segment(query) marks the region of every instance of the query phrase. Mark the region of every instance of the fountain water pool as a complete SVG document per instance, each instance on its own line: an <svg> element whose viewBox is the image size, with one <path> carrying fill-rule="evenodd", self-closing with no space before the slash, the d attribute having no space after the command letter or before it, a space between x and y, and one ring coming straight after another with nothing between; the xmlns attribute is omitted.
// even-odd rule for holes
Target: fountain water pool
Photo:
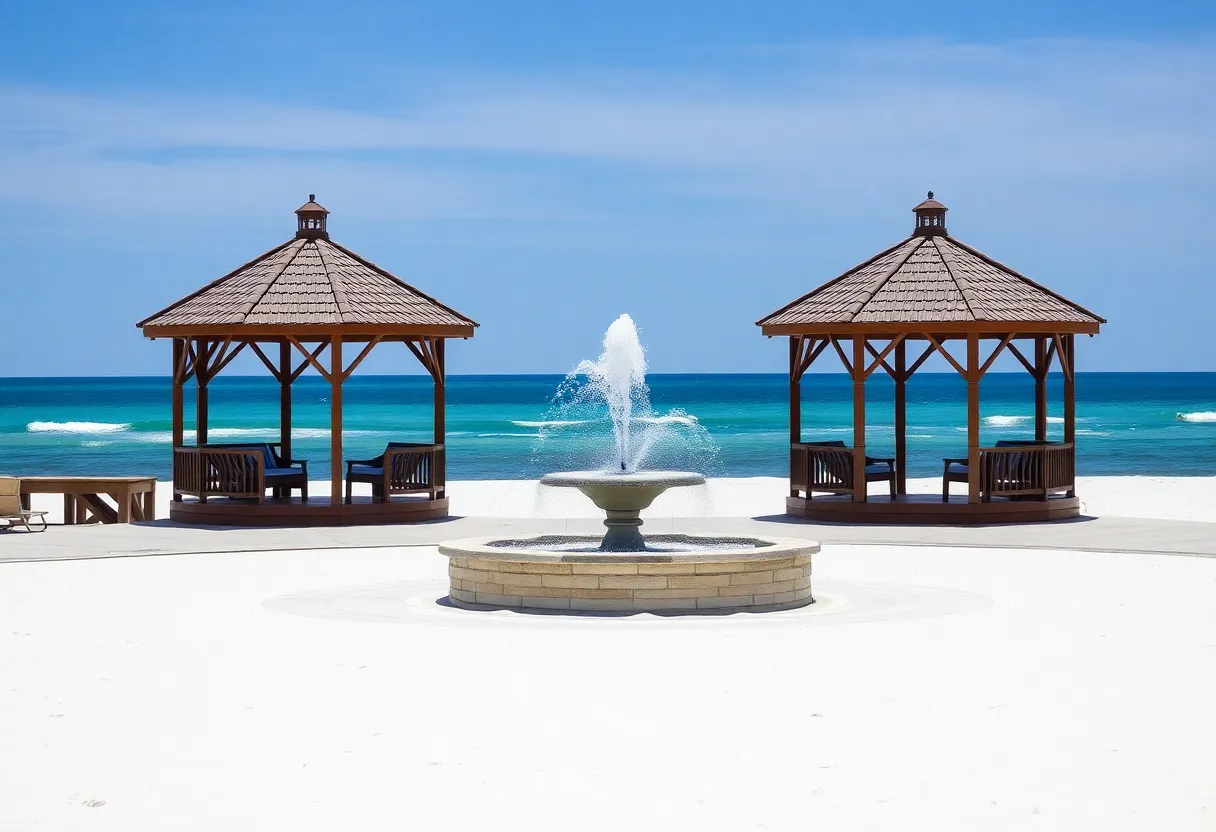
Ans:
<svg viewBox="0 0 1216 832"><path fill-rule="evenodd" d="M702 610L776 610L811 604L811 556L820 545L806 540L668 535L642 537L640 513L668 488L704 485L705 476L690 471L638 471L653 441L635 443L634 406L641 401L649 411L645 356L632 318L623 314L608 328L599 360L580 362L573 374L587 377L580 395L594 394L605 403L612 426L613 448L607 463L602 469L544 474L541 486L577 488L605 512L607 532L600 538L556 534L524 540L486 538L444 542L439 551L449 557L450 602L461 607L588 611L668 612Z"/></svg>

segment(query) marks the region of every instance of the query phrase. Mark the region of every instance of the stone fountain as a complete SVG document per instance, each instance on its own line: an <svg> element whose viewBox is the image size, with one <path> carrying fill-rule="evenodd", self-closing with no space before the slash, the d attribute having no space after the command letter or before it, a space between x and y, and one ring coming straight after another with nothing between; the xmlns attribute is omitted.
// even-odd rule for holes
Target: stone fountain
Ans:
<svg viewBox="0 0 1216 832"><path fill-rule="evenodd" d="M604 537L550 535L524 540L481 538L444 542L439 551L449 557L450 600L455 606L477 609L658 612L697 611L769 611L811 604L811 555L820 549L817 543L798 539L664 535L642 536L640 513L669 488L704 485L705 476L693 472L639 470L650 442L634 443L634 401L646 401L645 360L635 325L628 315L622 315L607 331L600 359L579 363L574 373L588 378L587 389L604 400L612 426L612 456L598 469L544 474L541 486L577 488L606 514Z"/></svg>

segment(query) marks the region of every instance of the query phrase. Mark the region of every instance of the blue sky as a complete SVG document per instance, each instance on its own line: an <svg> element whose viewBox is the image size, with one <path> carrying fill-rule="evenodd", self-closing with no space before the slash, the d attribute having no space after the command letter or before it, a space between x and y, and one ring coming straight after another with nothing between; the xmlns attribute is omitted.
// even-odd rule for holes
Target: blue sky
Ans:
<svg viewBox="0 0 1216 832"><path fill-rule="evenodd" d="M1211 251L1216 157L1216 3L809 3L805 2L423 3L98 3L13 0L0 5L0 279L6 289L0 375L166 374L170 349L139 337L134 322L292 235L295 209L312 191L329 210L332 237L481 322L478 336L448 352L451 372L563 372L596 350L605 327L623 311L640 323L654 372L780 372L786 346L760 337L754 320L910 233L913 205L931 188L950 207L950 233L1109 318L1100 339L1082 342L1078 364L1089 370L1216 370L1208 338L1216 293ZM360 367L362 372L415 372L395 351L381 351Z"/></svg>

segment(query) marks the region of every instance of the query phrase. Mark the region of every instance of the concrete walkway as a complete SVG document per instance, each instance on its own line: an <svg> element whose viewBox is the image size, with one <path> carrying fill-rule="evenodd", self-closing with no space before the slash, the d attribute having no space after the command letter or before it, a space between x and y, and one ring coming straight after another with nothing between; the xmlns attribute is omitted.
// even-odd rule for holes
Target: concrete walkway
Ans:
<svg viewBox="0 0 1216 832"><path fill-rule="evenodd" d="M502 519L466 517L415 525L287 529L260 529L184 526L165 521L143 524L99 526L52 526L46 533L0 532L0 563L197 553L399 546L433 546L446 539L494 535L529 536L545 533L601 534L604 526L595 519ZM859 526L808 523L778 516L750 518L658 518L646 521L644 532L655 533L718 534L763 536L806 537L825 543L882 544L967 547L1047 549L1165 554L1216 557L1216 524L1195 522L1108 517L1045 524L970 528L965 527Z"/></svg>

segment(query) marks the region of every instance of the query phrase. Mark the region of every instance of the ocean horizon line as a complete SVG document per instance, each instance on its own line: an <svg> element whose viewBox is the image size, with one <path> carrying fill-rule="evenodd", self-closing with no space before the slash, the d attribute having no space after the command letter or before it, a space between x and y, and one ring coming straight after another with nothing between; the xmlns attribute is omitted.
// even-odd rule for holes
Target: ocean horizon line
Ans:
<svg viewBox="0 0 1216 832"><path fill-rule="evenodd" d="M158 374L108 375L82 375L0 376L0 383L14 381L79 381L98 380L121 381L156 380L170 381L171 376ZM647 371L647 379L702 377L729 378L788 377L788 371L752 372L669 372ZM1199 376L1208 375L1216 377L1216 370L1077 370L1077 376ZM514 379L564 378L574 373L569 371L564 373L554 372L518 373L447 373L445 377L451 379L475 380L480 378ZM404 373L357 373L348 379L415 378L429 382L431 377L424 372ZM212 383L226 379L249 379L274 380L268 373L226 373L216 377ZM1022 376L1027 374L1023 369L989 370L984 376ZM955 370L917 371L915 377L929 376L944 377L959 376ZM827 372L811 370L804 376L829 377L835 376L850 378L849 373L843 370ZM306 378L326 382L317 375L310 373L301 376L297 381ZM1058 370L1053 370L1052 377L1062 376ZM882 378L886 376L876 374L874 378Z"/></svg>

